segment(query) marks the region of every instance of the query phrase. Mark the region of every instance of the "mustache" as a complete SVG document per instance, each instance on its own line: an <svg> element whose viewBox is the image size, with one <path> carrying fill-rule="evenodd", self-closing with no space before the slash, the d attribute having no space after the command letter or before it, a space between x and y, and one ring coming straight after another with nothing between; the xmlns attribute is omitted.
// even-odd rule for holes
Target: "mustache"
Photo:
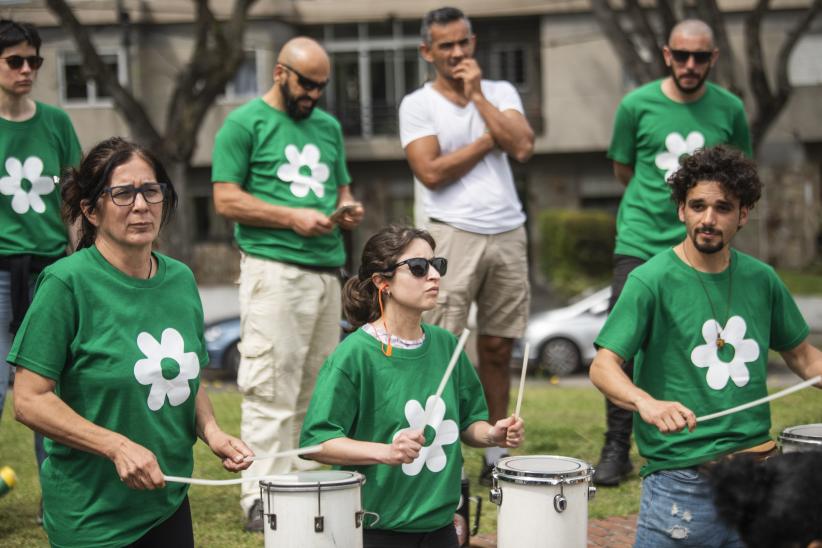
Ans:
<svg viewBox="0 0 822 548"><path fill-rule="evenodd" d="M697 228L695 231L696 234L717 235L722 235L722 231L712 228L707 227L703 227L701 228Z"/></svg>

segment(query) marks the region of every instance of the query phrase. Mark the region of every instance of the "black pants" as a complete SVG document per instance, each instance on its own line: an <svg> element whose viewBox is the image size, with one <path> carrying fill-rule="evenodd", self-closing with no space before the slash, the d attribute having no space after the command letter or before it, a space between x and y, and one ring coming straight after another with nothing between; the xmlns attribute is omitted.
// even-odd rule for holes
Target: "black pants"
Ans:
<svg viewBox="0 0 822 548"><path fill-rule="evenodd" d="M166 520L156 526L130 546L130 548L194 548L193 529L189 502L187 496L175 513Z"/></svg>
<svg viewBox="0 0 822 548"><path fill-rule="evenodd" d="M426 533L404 533L395 531L373 529L364 531L364 548L459 548L459 543L453 523L442 528Z"/></svg>
<svg viewBox="0 0 822 548"><path fill-rule="evenodd" d="M630 440L632 428L632 412L618 407L606 398L606 412L607 426L605 435L607 442L618 443L628 449L630 448ZM609 305L609 310L613 309L624 287L630 272L645 262L645 261L636 257L615 254L613 260L614 264L612 286L612 293ZM630 379L633 375L633 359L623 362L622 369Z"/></svg>

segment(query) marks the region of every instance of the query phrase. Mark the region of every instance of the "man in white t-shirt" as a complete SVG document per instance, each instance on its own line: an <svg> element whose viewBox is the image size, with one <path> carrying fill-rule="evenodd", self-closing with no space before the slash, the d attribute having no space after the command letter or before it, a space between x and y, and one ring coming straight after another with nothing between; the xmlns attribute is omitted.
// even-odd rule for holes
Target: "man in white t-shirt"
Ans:
<svg viewBox="0 0 822 548"><path fill-rule="evenodd" d="M507 155L525 163L533 153L534 134L524 115L521 100L515 88L508 82L483 80L480 67L473 57L476 41L469 19L458 9L446 7L431 11L422 20L420 55L436 69L436 79L405 97L399 111L401 141L415 178L422 186L423 202L429 230L437 241L437 253L449 259L449 274L441 280L437 307L423 318L457 333L465 328L471 302L477 302L479 373L484 389L492 422L508 416L510 380L509 365L513 340L522 336L527 322L529 299L525 215L517 195ZM481 481L489 483L492 466L504 454L502 450L488 450Z"/></svg>

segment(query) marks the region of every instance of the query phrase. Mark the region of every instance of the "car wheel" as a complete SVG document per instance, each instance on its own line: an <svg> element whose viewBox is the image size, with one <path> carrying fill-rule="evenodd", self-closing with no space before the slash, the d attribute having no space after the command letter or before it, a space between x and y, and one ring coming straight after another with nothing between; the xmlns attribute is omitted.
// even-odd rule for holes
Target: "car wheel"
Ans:
<svg viewBox="0 0 822 548"><path fill-rule="evenodd" d="M581 362L579 349L572 341L562 338L551 339L544 343L540 351L539 360L539 368L544 372L550 375L555 375L559 376L568 375L576 371L579 367Z"/></svg>
<svg viewBox="0 0 822 548"><path fill-rule="evenodd" d="M239 340L229 346L226 350L223 357L223 369L227 378L233 381L236 381L241 357L238 347Z"/></svg>

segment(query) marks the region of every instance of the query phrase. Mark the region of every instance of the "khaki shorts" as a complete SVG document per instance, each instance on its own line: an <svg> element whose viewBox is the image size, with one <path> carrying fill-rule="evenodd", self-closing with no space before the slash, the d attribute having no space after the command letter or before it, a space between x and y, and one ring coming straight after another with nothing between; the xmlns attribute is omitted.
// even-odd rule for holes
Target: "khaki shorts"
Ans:
<svg viewBox="0 0 822 548"><path fill-rule="evenodd" d="M524 227L493 235L476 234L458 229L444 223L432 221L427 228L437 243L435 255L448 258L448 272L441 280L437 307L423 315L424 321L438 325L458 334L466 326L471 303L476 301L478 310L477 321L480 335L488 335L509 338L518 338L523 335L527 324L530 295L527 258L527 241Z"/></svg>

